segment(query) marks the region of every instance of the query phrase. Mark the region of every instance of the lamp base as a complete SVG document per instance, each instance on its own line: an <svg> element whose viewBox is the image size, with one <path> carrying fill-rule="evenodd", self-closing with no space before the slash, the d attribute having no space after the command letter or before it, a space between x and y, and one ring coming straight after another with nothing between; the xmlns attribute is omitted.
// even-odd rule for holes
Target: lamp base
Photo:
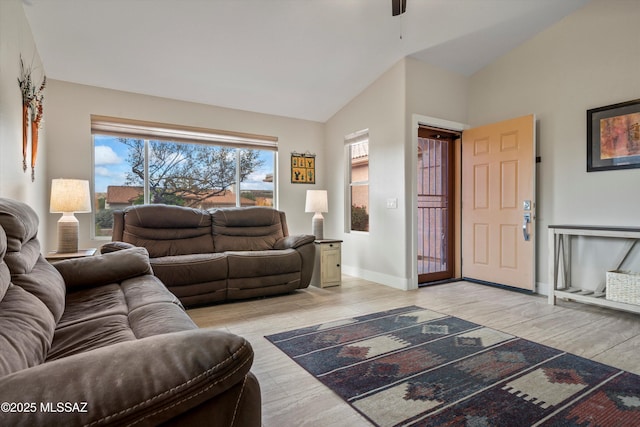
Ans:
<svg viewBox="0 0 640 427"><path fill-rule="evenodd" d="M324 239L323 232L323 223L324 219L321 213L320 212L316 212L313 217L312 220L312 232L316 239L317 240L322 240Z"/></svg>
<svg viewBox="0 0 640 427"><path fill-rule="evenodd" d="M78 251L78 226L79 224L77 219L73 213L64 213L57 223L58 243L57 253L74 253Z"/></svg>

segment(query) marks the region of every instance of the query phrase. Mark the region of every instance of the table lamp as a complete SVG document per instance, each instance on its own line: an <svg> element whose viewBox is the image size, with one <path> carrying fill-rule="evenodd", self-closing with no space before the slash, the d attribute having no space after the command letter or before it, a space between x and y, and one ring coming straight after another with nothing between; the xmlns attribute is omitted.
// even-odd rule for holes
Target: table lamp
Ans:
<svg viewBox="0 0 640 427"><path fill-rule="evenodd" d="M58 241L57 253L74 253L78 251L78 221L73 213L86 213L91 212L91 200L88 181L75 179L53 179L51 187L50 210L51 213L63 213L57 223Z"/></svg>
<svg viewBox="0 0 640 427"><path fill-rule="evenodd" d="M327 190L307 190L305 208L305 212L313 212L314 214L312 221L312 231L317 240L321 240L324 238L323 233L323 223L324 219L322 213L328 212Z"/></svg>

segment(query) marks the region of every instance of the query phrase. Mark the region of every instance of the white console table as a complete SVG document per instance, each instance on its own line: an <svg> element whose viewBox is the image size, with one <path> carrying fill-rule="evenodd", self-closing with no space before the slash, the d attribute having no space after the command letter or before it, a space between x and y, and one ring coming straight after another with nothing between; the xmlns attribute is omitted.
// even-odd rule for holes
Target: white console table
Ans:
<svg viewBox="0 0 640 427"><path fill-rule="evenodd" d="M585 236L615 238L626 239L626 244L616 261L616 264L611 266L610 270L618 270L640 238L640 227L597 226L551 225L548 227L549 237L549 283L551 287L549 294L549 304L554 305L557 297L611 308L640 313L640 305L629 304L605 299L605 282L600 283L595 290L586 290L572 286L571 273L571 241L573 236ZM558 288L560 268L562 271L562 288Z"/></svg>

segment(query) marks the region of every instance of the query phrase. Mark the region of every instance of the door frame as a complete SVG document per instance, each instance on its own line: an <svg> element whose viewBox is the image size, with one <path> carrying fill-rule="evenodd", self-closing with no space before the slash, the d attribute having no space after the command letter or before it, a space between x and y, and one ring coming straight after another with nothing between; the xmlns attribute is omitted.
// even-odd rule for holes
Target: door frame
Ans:
<svg viewBox="0 0 640 427"><path fill-rule="evenodd" d="M465 124L423 115L412 114L411 125L411 143L410 160L411 164L410 168L411 182L411 207L410 211L411 223L411 243L410 270L411 274L408 289L418 289L418 266L417 262L418 252L418 225L417 212L418 206L417 193L418 189L417 180L417 176L418 128L420 125L448 130L461 132L471 127ZM460 260L459 252L460 246L460 234L457 232L455 257L456 267L454 276L458 278L461 273L457 266ZM458 144L456 144L456 180L460 180L461 164L461 158ZM459 211L459 204L460 192L456 192L456 211ZM456 213L455 227L458 229L460 222L458 213Z"/></svg>

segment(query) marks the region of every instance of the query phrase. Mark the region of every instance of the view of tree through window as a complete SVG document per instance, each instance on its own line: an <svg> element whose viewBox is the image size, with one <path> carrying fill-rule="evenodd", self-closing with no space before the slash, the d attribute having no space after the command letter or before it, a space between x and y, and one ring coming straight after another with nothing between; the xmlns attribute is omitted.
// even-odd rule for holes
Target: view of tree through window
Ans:
<svg viewBox="0 0 640 427"><path fill-rule="evenodd" d="M111 236L112 211L132 205L145 203L145 187L148 195L147 203L159 203L200 208L239 206L273 206L274 190L274 171L275 151L239 148L204 144L147 140L107 136L95 134L94 139L94 192L96 200L95 236Z"/></svg>

